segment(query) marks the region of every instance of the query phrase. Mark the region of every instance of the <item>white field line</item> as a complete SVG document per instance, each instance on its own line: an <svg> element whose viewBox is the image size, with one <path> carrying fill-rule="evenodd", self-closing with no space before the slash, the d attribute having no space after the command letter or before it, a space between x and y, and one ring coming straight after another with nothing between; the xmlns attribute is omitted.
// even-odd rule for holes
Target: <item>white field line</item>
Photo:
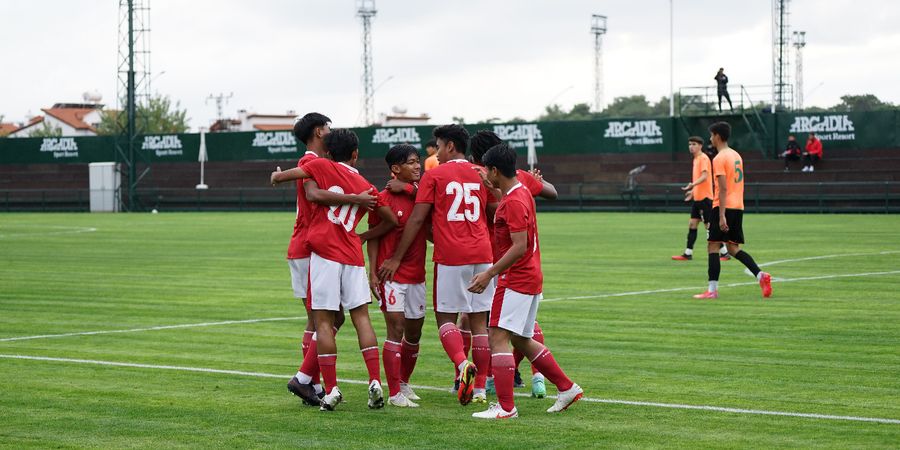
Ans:
<svg viewBox="0 0 900 450"><path fill-rule="evenodd" d="M705 286L701 287L685 287L651 290L583 296L545 299L541 300L541 303L571 300L596 299L637 295L694 290L699 291L705 289ZM791 278L779 279L773 278L772 283L782 283L808 281L871 276L876 276L900 274L900 270L875 272L859 273L818 276ZM723 286L732 287L754 285L758 285L757 281L750 282L732 283Z"/></svg>
<svg viewBox="0 0 900 450"><path fill-rule="evenodd" d="M296 320L305 319L302 315L295 317L269 318L258 319L225 321L149 327L143 328L78 332L59 334L39 335L4 338L0 338L0 342L5 342L38 339L91 335L138 332L185 328L225 325L263 322ZM604 294L558 298L542 299L541 303L575 300L594 299L630 296L694 290L700 290L704 287L680 287L672 288ZM900 274L900 271L888 271L884 272L876 272L819 276L788 279L772 279L773 283L779 283L820 280L838 278L872 276ZM729 287L756 285L756 282L744 282L722 285Z"/></svg>
<svg viewBox="0 0 900 450"><path fill-rule="evenodd" d="M894 254L900 253L900 251L883 251L879 252L861 253L840 254L836 254L816 256L792 259L778 260L757 265L760 267L766 267L786 263L795 262L799 262L815 260L828 259L844 257L869 256L876 256ZM744 268L744 273L750 276L753 276L749 269Z"/></svg>
<svg viewBox="0 0 900 450"><path fill-rule="evenodd" d="M61 230L61 231L34 232L32 233L0 233L0 239L9 237L32 236L46 236L50 235L73 234L92 232L96 232L98 228L90 227L81 227L59 226L41 226L31 225L30 228L45 228Z"/></svg>
<svg viewBox="0 0 900 450"><path fill-rule="evenodd" d="M697 405L593 398L584 397L583 401L593 403L599 403L677 409L698 410L738 414L780 416L829 420L867 422L900 425L900 420L896 419L807 413L777 411ZM70 363L135 368L195 372L266 378L289 378L289 375L193 367L143 364L108 361L77 359L22 355L0 354L0 358L9 359ZM448 388L443 388L431 386L411 385L416 389L443 392L447 392ZM369 381L340 379L341 383L367 385ZM528 397L529 395L517 392L516 397ZM556 396L547 396L552 399Z"/></svg>
<svg viewBox="0 0 900 450"><path fill-rule="evenodd" d="M66 337L73 336L94 335L120 333L125 333L151 331L186 328L238 324L278 321L284 321L306 319L305 315L304 316L290 317L269 318L242 320L236 320L216 322L210 322L186 324L161 326L127 329L78 332L58 334L39 335L4 338L0 339L0 342L16 341L37 339Z"/></svg>

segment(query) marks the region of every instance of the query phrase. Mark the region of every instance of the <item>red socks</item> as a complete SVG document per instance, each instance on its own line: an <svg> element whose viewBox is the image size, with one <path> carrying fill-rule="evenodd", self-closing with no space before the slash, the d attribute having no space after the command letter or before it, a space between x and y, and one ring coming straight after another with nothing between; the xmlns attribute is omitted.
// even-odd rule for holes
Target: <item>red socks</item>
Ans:
<svg viewBox="0 0 900 450"><path fill-rule="evenodd" d="M537 322L535 322L534 330L534 334L532 339L543 345L544 343L544 336L541 328ZM541 372L532 364L531 367L533 375Z"/></svg>
<svg viewBox="0 0 900 450"><path fill-rule="evenodd" d="M336 377L336 362L337 354L331 354L329 355L318 355L318 363L321 371L325 386L326 393L330 393L333 388L335 387L337 382Z"/></svg>
<svg viewBox="0 0 900 450"><path fill-rule="evenodd" d="M315 333L311 335L311 341L305 355L302 363L299 369L302 373L310 376L314 385L319 383L320 364L318 356L317 338Z"/></svg>
<svg viewBox="0 0 900 450"><path fill-rule="evenodd" d="M401 358L400 381L408 383L417 361L419 349L419 343L411 343L403 339L401 342Z"/></svg>
<svg viewBox="0 0 900 450"><path fill-rule="evenodd" d="M463 345L463 352L467 359L473 344L473 338L471 330L459 330L462 339Z"/></svg>
<svg viewBox="0 0 900 450"><path fill-rule="evenodd" d="M491 356L492 364L494 375L494 380L497 397L502 408L506 411L511 411L515 407L513 394L515 365L513 357L511 353L498 353Z"/></svg>
<svg viewBox="0 0 900 450"><path fill-rule="evenodd" d="M379 349L375 346L364 349L361 350L369 376L369 381L376 380L380 381Z"/></svg>
<svg viewBox="0 0 900 450"><path fill-rule="evenodd" d="M572 387L573 383L566 375L557 363L548 349L542 345L540 350L531 361L533 365L540 372L552 383L556 386L559 391L567 391Z"/></svg>
<svg viewBox="0 0 900 450"><path fill-rule="evenodd" d="M396 342L385 340L383 346L383 352L382 354L384 369L389 389L390 397L395 395L400 391L401 371L401 344ZM367 366L368 368L368 359Z"/></svg>
<svg viewBox="0 0 900 450"><path fill-rule="evenodd" d="M454 365L458 367L461 363L467 359L463 349L463 340L460 331L453 322L448 322L439 327L439 336L443 347L449 358L453 361Z"/></svg>
<svg viewBox="0 0 900 450"><path fill-rule="evenodd" d="M312 340L312 337L314 333L313 331L305 330L301 345L302 355L305 357L309 347Z"/></svg>
<svg viewBox="0 0 900 450"><path fill-rule="evenodd" d="M473 361L478 371L475 380L474 388L479 389L485 388L487 374L490 370L491 360L491 352L487 333L480 335L474 335L472 339L472 351Z"/></svg>

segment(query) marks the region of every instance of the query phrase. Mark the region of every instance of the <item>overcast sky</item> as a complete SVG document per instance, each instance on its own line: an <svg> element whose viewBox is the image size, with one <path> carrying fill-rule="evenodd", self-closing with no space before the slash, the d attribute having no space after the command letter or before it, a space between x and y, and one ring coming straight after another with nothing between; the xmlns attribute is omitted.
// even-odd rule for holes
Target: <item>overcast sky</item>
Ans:
<svg viewBox="0 0 900 450"><path fill-rule="evenodd" d="M589 32L591 13L609 16L605 41L605 97L608 102L618 96L644 94L655 101L669 92L669 2L665 0L502 0L378 0L373 30L376 112L385 112L400 104L413 114L429 113L433 123L443 123L458 115L470 122L493 117L534 119L551 100L567 108L576 103L593 101L593 39ZM167 95L187 109L191 127L207 126L216 114L214 102L205 102L210 94L234 92L224 111L233 117L239 108L262 113L319 111L330 116L337 127L361 124L361 28L353 0L191 0L151 0L152 91ZM118 2L109 0L0 0L0 115L15 123L57 102L79 102L84 91L98 90L108 106L116 105ZM891 103L900 103L900 2L885 0L792 0L791 28L806 31L808 44L804 53L806 105L831 106L843 95L871 93ZM675 1L675 87L709 85L718 67L724 67L732 85L752 85L771 84L771 0Z"/></svg>

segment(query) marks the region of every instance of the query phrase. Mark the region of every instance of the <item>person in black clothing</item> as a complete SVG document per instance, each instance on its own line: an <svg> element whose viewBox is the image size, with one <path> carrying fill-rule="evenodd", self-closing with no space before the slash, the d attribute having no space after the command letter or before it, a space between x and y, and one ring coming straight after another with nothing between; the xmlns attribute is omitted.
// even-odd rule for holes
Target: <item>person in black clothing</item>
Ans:
<svg viewBox="0 0 900 450"><path fill-rule="evenodd" d="M723 97L728 101L729 107L733 113L733 107L727 89L728 77L724 73L724 69L721 67L714 78L717 82L717 86L718 106L720 114L722 110L722 99Z"/></svg>
<svg viewBox="0 0 900 450"><path fill-rule="evenodd" d="M789 163L792 161L800 161L801 157L802 150L800 146L797 142L795 136L790 135L786 146L786 150L780 155L784 160L784 171L789 173Z"/></svg>

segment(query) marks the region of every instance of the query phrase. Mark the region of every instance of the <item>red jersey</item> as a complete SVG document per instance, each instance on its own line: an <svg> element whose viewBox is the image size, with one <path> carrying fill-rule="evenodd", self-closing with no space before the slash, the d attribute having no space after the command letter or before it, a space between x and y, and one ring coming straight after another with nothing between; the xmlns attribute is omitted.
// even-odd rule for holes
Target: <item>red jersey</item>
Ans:
<svg viewBox="0 0 900 450"><path fill-rule="evenodd" d="M521 170L517 170L516 175L517 181L525 187L533 197L537 197L543 189L543 184L536 179L531 173ZM496 242L496 237L494 231L494 223L488 223L489 236L491 237L491 244L494 263L502 257L503 253L499 249ZM490 197L494 198L492 194Z"/></svg>
<svg viewBox="0 0 900 450"><path fill-rule="evenodd" d="M310 253L307 242L309 217L311 213L311 204L306 198L305 190L303 184L309 179L298 179L296 182L297 191L296 210L296 215L294 228L289 245L287 255L287 259L300 259L309 257ZM307 151L298 161L297 167L301 167L310 161L319 157L312 151Z"/></svg>
<svg viewBox="0 0 900 450"><path fill-rule="evenodd" d="M537 197L542 192L543 188L543 184L539 181L529 172L521 170L516 170L516 180L520 183L528 190L532 197Z"/></svg>
<svg viewBox="0 0 900 450"><path fill-rule="evenodd" d="M433 261L440 264L453 266L488 263L492 262L492 255L485 210L488 199L487 189L482 185L481 176L474 170L477 166L463 159L456 159L447 162L425 172L419 184L416 202L432 204L432 219L434 242L434 250Z"/></svg>
<svg viewBox="0 0 900 450"><path fill-rule="evenodd" d="M362 267L365 265L361 245L361 241L355 231L357 225L366 211L357 205L325 206L311 202L312 212L309 223L308 243L311 251L326 259L343 264ZM303 170L318 184L319 188L343 194L358 194L374 188L366 179L359 175L358 170L344 163L336 163L326 158L317 158L303 166Z"/></svg>
<svg viewBox="0 0 900 450"><path fill-rule="evenodd" d="M507 252L512 246L511 233L526 231L526 250L523 256L506 271L498 275L498 287L504 287L523 294L535 295L542 292L542 275L537 231L536 210L534 199L521 183L517 183L502 199L495 214L495 236L501 256Z"/></svg>
<svg viewBox="0 0 900 450"><path fill-rule="evenodd" d="M384 189L379 195L379 202L389 207L399 221L399 226L382 236L379 242L377 260L373 267L380 267L382 263L393 255L400 240L406 223L411 215L415 202L415 198L406 193L396 194ZM426 234L426 228L422 227L401 261L398 269L394 276L396 282L406 284L416 284L425 282ZM376 214L369 214L368 221L370 228L381 222L381 218Z"/></svg>

